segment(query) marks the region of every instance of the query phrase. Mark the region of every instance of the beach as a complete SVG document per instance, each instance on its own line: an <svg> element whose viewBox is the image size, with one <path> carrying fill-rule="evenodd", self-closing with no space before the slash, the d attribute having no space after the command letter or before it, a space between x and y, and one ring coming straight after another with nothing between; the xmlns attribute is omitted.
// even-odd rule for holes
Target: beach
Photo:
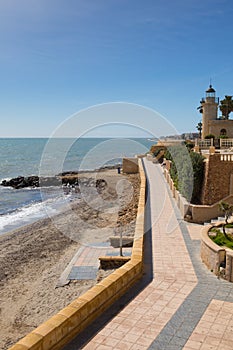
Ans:
<svg viewBox="0 0 233 350"><path fill-rule="evenodd" d="M96 280L73 281L63 287L56 288L58 280L76 252L84 244L95 244L107 242L119 226L124 227L126 235L133 235L136 216L140 182L138 174L125 175L117 174L116 168L95 173L83 173L79 175L90 185L80 190L84 194L81 200L71 202L68 209L64 207L61 212L53 217L49 217L0 236L0 348L6 349L90 288L111 271L99 270ZM93 180L100 185L93 190Z"/></svg>

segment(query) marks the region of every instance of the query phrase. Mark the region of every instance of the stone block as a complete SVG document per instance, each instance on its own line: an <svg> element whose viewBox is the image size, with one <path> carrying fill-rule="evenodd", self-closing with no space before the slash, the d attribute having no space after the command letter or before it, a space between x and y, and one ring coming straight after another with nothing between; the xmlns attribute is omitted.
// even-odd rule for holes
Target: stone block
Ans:
<svg viewBox="0 0 233 350"><path fill-rule="evenodd" d="M129 173L127 174L134 173L138 173L139 169L138 162L138 158L123 158L123 168L122 166L123 173Z"/></svg>
<svg viewBox="0 0 233 350"><path fill-rule="evenodd" d="M71 330L79 326L81 321L81 316L79 312L79 308L77 304L78 303L74 301L66 307L58 312L58 315L61 315L67 318L69 322L67 326ZM81 304L82 306L83 304L83 303ZM79 305L80 306L80 302Z"/></svg>
<svg viewBox="0 0 233 350"><path fill-rule="evenodd" d="M17 343L16 344L9 348L9 350L28 350L29 348L27 346Z"/></svg>
<svg viewBox="0 0 233 350"><path fill-rule="evenodd" d="M53 325L48 322L50 321L46 321L34 330L34 331L29 335L34 334L41 336L42 341L42 345L41 350L45 350L50 349L59 341L57 338L56 331L56 327ZM31 347L30 350L32 350Z"/></svg>
<svg viewBox="0 0 233 350"><path fill-rule="evenodd" d="M26 347L27 349L34 350L43 350L42 344L43 336L41 335L36 334L32 333L29 333L28 335L21 339L18 343L19 344Z"/></svg>

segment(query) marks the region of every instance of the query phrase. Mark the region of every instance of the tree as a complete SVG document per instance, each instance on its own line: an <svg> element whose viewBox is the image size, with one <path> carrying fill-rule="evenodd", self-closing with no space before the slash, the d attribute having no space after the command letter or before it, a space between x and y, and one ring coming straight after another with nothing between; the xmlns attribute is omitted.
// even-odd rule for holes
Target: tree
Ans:
<svg viewBox="0 0 233 350"><path fill-rule="evenodd" d="M202 190L204 175L204 157L200 154L195 152L191 152L190 155L192 163L193 169L193 190L191 203L199 204Z"/></svg>
<svg viewBox="0 0 233 350"><path fill-rule="evenodd" d="M225 95L225 97L224 99L220 101L220 105L219 108L222 113L222 114L224 118L225 119L229 119L229 115L232 111L233 113L233 102L232 98L233 96Z"/></svg>
<svg viewBox="0 0 233 350"><path fill-rule="evenodd" d="M198 130L199 134L199 138L201 138L202 128L202 122L201 121L197 124L196 129Z"/></svg>
<svg viewBox="0 0 233 350"><path fill-rule="evenodd" d="M225 228L225 227L228 223L228 219L229 219L231 215L232 217L233 209L233 205L230 204L226 202L222 201L219 203L219 207L220 211L224 213L225 219L225 223L223 225L223 233L226 239L231 240L227 234Z"/></svg>

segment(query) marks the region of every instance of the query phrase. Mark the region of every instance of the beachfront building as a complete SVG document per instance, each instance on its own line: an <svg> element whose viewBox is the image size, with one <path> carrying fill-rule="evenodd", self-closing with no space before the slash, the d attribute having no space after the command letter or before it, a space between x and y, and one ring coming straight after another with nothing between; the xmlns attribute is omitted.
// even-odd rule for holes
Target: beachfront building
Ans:
<svg viewBox="0 0 233 350"><path fill-rule="evenodd" d="M217 140L223 137L229 138L233 138L233 120L227 119L223 116L218 117L219 98L216 96L216 92L214 88L210 85L206 92L205 97L200 101L201 105L199 108L202 115L202 126L201 139L204 140L209 135L213 135L216 140Z"/></svg>

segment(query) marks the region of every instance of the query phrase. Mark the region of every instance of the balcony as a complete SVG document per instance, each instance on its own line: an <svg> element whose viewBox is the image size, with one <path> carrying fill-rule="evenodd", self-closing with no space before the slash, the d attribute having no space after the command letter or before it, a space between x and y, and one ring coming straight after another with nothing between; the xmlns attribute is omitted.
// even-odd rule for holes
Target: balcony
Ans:
<svg viewBox="0 0 233 350"><path fill-rule="evenodd" d="M201 104L207 102L213 102L219 104L219 97L212 97L206 96L208 97L203 97L200 102Z"/></svg>

